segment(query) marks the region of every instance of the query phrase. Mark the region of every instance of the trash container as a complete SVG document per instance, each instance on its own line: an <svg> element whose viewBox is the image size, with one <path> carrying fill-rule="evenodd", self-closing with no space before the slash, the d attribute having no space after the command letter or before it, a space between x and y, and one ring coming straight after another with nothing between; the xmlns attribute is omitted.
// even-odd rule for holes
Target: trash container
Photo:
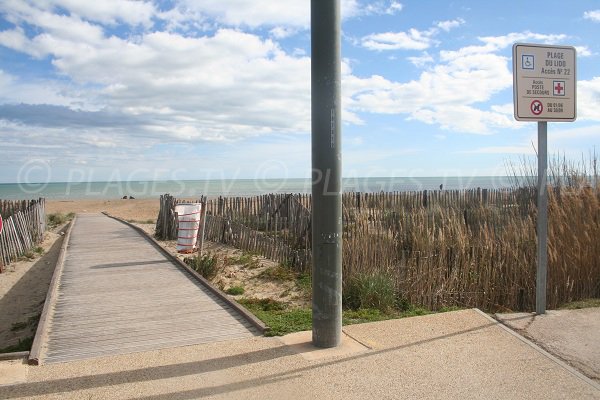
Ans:
<svg viewBox="0 0 600 400"><path fill-rule="evenodd" d="M197 237L200 224L201 208L201 204L197 203L192 204L180 204L176 205L175 210L178 220L178 228L177 251L180 253L192 253L196 245Z"/></svg>

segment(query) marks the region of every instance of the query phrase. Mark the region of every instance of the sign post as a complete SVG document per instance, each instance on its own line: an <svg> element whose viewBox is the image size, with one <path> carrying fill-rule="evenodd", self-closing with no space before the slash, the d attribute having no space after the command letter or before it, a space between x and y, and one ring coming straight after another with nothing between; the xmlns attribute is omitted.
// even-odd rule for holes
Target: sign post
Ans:
<svg viewBox="0 0 600 400"><path fill-rule="evenodd" d="M546 312L547 255L548 211L547 175L547 122L571 122L576 120L576 52L574 48L569 46L554 46L531 44L513 44L514 117L517 121L538 121L538 159L537 204L538 209L537 222L537 235L538 239L537 256L536 289L536 314L542 314Z"/></svg>

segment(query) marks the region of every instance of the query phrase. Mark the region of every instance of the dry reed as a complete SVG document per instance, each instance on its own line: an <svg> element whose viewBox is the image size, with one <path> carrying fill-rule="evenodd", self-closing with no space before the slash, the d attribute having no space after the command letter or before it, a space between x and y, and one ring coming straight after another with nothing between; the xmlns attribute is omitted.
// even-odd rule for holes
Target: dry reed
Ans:
<svg viewBox="0 0 600 400"><path fill-rule="evenodd" d="M396 291L404 300L433 309L449 306L477 307L487 311L508 310L532 311L535 305L536 243L536 197L535 180L531 175L536 169L524 160L522 166L512 171L516 187L504 190L480 190L374 193L345 193L343 197L344 211L343 269L345 285L355 276L386 275L395 283ZM550 163L549 182L549 231L548 308L554 308L565 302L600 296L600 182L598 178L597 159L594 153L589 163L573 164L557 157ZM268 195L252 198L221 198L208 204L210 222L207 233L211 240L220 241L273 258L299 270L307 270L310 265L310 195Z"/></svg>

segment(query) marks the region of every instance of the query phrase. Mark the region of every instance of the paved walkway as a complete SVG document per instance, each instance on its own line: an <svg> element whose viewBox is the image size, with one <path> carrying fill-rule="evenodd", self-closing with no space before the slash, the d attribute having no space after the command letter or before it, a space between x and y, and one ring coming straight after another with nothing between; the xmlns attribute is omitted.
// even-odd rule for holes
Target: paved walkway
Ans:
<svg viewBox="0 0 600 400"><path fill-rule="evenodd" d="M527 313L496 314L497 318L506 325L537 343L542 347L574 366L600 384L600 307L574 310L549 310L543 315Z"/></svg>
<svg viewBox="0 0 600 400"><path fill-rule="evenodd" d="M181 400L205 398L216 399L452 399L600 399L598 386L524 341L496 322L473 310L454 312L343 327L348 341L355 342L348 352L333 350L316 350L307 343L287 339L258 337L72 362L37 366L26 366L22 383L0 388L0 399L92 399Z"/></svg>
<svg viewBox="0 0 600 400"><path fill-rule="evenodd" d="M120 354L170 347L205 343L253 336L255 332L249 323L185 272L156 249L150 242L129 226L100 214L79 214L75 220L67 250L56 301L52 306L47 336L42 348L42 363L54 363L100 356Z"/></svg>

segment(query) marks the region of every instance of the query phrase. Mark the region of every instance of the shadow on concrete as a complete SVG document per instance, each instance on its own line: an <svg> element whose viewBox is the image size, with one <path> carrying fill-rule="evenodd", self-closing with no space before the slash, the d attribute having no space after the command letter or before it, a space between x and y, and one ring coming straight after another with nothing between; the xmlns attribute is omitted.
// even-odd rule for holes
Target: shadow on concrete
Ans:
<svg viewBox="0 0 600 400"><path fill-rule="evenodd" d="M292 346L285 346L200 361L163 366L157 366L133 370L99 374L91 376L68 378L21 384L8 387L0 388L0 397L6 399L55 394L95 388L181 377L228 369L242 365L247 365L274 360L284 357L295 355L303 351L304 345L295 345L299 348ZM336 359L300 368L228 384L166 394L140 397L136 400L180 399L195 399L210 395L224 394L241 390L297 378L303 373L310 370L361 359L421 345L462 335L482 330L497 325L494 323L488 323L477 327L418 341L411 343L382 350L370 351L341 359Z"/></svg>

